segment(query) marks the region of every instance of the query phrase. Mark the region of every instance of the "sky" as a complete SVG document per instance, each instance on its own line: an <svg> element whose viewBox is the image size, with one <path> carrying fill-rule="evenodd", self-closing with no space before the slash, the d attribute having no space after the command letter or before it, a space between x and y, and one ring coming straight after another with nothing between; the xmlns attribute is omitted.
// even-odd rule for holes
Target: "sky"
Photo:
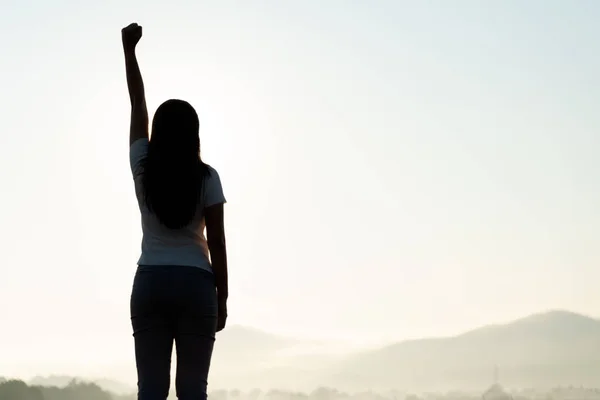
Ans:
<svg viewBox="0 0 600 400"><path fill-rule="evenodd" d="M151 114L167 98L187 99L200 113L202 157L219 171L227 198L226 219L230 275L229 324L249 326L274 333L371 345L417 337L451 335L485 324L506 321L549 309L566 309L600 318L600 235L600 168L595 156L600 148L600 75L600 4L592 0L419 1L383 0L143 1L1 0L0 45L5 51L0 60L0 240L2 244L0 274L0 375L73 370L112 365L133 356L128 299L140 249L141 227L128 162L128 101L119 29L133 21L142 24L145 33L137 49Z"/></svg>

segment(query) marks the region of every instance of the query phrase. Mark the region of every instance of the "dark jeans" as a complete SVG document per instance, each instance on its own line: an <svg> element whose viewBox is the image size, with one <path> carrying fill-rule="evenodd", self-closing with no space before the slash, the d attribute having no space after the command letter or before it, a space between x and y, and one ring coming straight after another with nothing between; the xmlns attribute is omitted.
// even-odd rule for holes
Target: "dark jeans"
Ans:
<svg viewBox="0 0 600 400"><path fill-rule="evenodd" d="M131 320L134 332L136 361L138 377L138 400L165 400L169 395L171 358L174 341L176 346L177 361L176 380L175 384L178 400L205 400L207 396L207 380L215 338L217 319L217 299L214 278L212 274L199 268L180 266L139 266L135 275L131 298Z"/></svg>

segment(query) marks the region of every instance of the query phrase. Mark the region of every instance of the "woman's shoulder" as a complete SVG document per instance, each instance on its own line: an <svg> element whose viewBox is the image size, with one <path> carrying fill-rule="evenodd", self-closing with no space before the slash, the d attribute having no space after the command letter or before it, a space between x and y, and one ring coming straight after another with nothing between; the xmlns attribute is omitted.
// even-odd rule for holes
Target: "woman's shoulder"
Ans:
<svg viewBox="0 0 600 400"><path fill-rule="evenodd" d="M214 190L216 188L220 188L222 185L219 173L218 172L212 165L206 164L207 170L205 174L204 175L204 179L205 185L207 185L209 189L210 190Z"/></svg>
<svg viewBox="0 0 600 400"><path fill-rule="evenodd" d="M206 205L208 206L219 203L225 203L226 201L223 193L223 189L221 181L218 173L216 169L210 165L207 164L208 172L204 185L206 199Z"/></svg>
<svg viewBox="0 0 600 400"><path fill-rule="evenodd" d="M212 165L206 164L206 165L208 172L208 177L211 178L214 176L215 177L218 179L219 179L219 174L216 169Z"/></svg>

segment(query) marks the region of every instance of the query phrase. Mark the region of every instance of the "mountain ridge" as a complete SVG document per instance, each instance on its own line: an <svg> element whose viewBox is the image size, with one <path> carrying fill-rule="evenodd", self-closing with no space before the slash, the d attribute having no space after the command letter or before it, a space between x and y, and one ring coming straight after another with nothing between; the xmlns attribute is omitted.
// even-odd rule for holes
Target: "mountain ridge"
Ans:
<svg viewBox="0 0 600 400"><path fill-rule="evenodd" d="M353 356L343 362L335 376L335 382L339 385L351 380L355 384L383 387L400 384L403 388L427 389L435 387L439 389L464 388L471 385L479 388L490 382L489 372L495 364L500 366L506 384L518 386L542 386L562 383L567 384L600 385L600 320L580 314L562 310L552 310L517 319L507 323L490 325L470 330L458 335L452 336L401 341Z"/></svg>
<svg viewBox="0 0 600 400"><path fill-rule="evenodd" d="M340 354L326 354L320 346L302 346L313 341L287 337L244 326L231 326L218 335L211 370L211 388L217 389L234 387L241 390L250 390L256 388L269 389L310 390L323 385L351 391L368 389L423 391L462 389L484 390L493 382L492 371L495 365L499 368L501 384L508 387L535 387L542 388L561 385L578 385L600 387L600 319L564 310L548 310L503 323L481 326L453 336L423 338L397 341L377 348ZM118 387L118 382L110 381L100 385ZM290 352L289 349L300 349L301 353Z"/></svg>
<svg viewBox="0 0 600 400"><path fill-rule="evenodd" d="M507 321L507 322L487 324L479 327L475 327L454 335L434 336L428 336L420 338L408 339L404 339L393 341L378 347L382 348L406 342L429 340L436 340L463 337L493 329L510 327L516 325L523 325L537 322L541 322L544 320L560 318L564 321L567 317L573 321L588 322L592 321L596 323L600 324L600 318L563 309L550 309ZM222 332L225 334L234 330L243 333L247 332L257 336L265 335L282 341L297 342L302 342L302 340L290 336L273 333L246 325L234 325ZM310 340L316 342L318 340Z"/></svg>

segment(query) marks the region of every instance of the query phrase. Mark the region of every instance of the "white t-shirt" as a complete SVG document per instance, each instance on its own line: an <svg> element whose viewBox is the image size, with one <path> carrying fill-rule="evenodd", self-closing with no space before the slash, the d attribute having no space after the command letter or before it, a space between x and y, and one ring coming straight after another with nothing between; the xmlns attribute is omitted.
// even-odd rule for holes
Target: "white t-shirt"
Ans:
<svg viewBox="0 0 600 400"><path fill-rule="evenodd" d="M217 170L209 166L209 176L204 180L203 193L195 218L184 228L175 230L164 227L154 214L150 213L144 201L142 185L142 168L141 163L147 155L149 139L139 139L130 145L130 163L135 185L135 190L141 214L143 236L142 241L142 252L137 265L171 265L199 267L208 271L213 271L209 259L208 247L204 233L205 228L204 209L210 206L226 202Z"/></svg>

